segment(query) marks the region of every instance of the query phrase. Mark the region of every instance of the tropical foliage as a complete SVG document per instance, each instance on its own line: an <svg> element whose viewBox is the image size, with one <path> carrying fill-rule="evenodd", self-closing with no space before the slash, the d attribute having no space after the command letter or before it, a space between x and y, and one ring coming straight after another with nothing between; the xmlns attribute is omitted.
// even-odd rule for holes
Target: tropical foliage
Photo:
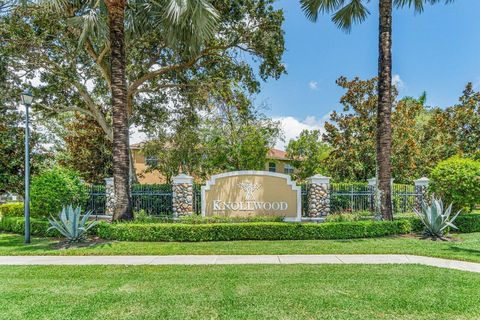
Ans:
<svg viewBox="0 0 480 320"><path fill-rule="evenodd" d="M445 235L449 228L458 229L453 223L461 211L459 211L451 217L452 209L452 204L450 204L445 210L442 200L432 197L430 203L424 200L421 206L421 210L414 209L415 212L420 219L424 226L424 232L425 236L435 238L445 239Z"/></svg>
<svg viewBox="0 0 480 320"><path fill-rule="evenodd" d="M392 17L393 6L400 8L407 6L414 7L415 12L422 12L425 3L434 4L442 1L440 0L379 0L378 57L378 91L376 131L376 175L378 179L378 187L380 191L379 205L382 216L386 219L393 219L392 205L392 197L390 183L392 175L391 157L392 153L392 132L391 119L394 91L392 87ZM317 21L319 13L332 14L331 19L339 28L349 32L353 24L362 23L370 13L366 5L371 0L300 0L303 11L310 20ZM454 0L445 0L446 4Z"/></svg>
<svg viewBox="0 0 480 320"><path fill-rule="evenodd" d="M282 29L283 13L271 6L272 0L265 1L251 0L245 1L219 0L212 2L219 14L215 39L204 43L202 50L191 57L182 45L170 47L166 43L166 33L146 28L141 36L135 33L130 22L126 24L127 102L130 123L148 131L165 125L165 118L181 104L190 104L207 111L212 101L235 104L260 90L260 80L280 77L286 70L281 60L284 49L284 37ZM80 47L78 41L80 33L68 23L70 15L79 16L75 21L99 19L104 25L103 12L78 10L74 8L68 13L59 14L35 6L27 8L20 7L10 14L0 17L0 38L4 40L0 45L0 57L5 60L5 72L1 72L6 78L5 96L14 104L19 94L17 85L31 77L38 76L42 81L34 90L37 112L41 112L50 117L63 113L79 112L95 120L105 133L109 140L113 139L110 101L111 89L108 35L104 28L85 38ZM134 14L133 4L126 7L126 20L131 19ZM246 63L244 59L239 59L239 55L257 60L255 65ZM92 17L84 16L84 12L89 12ZM6 92L16 92L7 96Z"/></svg>
<svg viewBox="0 0 480 320"><path fill-rule="evenodd" d="M53 229L57 230L60 233L67 238L68 242L72 243L84 241L88 230L97 225L99 221L90 221L88 220L92 212L86 212L82 218L81 213L81 208L70 205L63 208L58 217L58 220L52 216L48 219L51 226L47 231L47 232Z"/></svg>

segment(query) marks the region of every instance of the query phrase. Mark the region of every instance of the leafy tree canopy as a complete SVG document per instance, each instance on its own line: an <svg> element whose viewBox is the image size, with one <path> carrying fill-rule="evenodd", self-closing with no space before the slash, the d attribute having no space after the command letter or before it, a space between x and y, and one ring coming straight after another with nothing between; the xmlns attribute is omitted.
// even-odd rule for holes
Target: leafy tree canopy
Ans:
<svg viewBox="0 0 480 320"><path fill-rule="evenodd" d="M137 4L131 1L127 7L127 37L126 42L127 56L128 105L131 123L146 129L159 126L177 102L207 109L212 98L230 104L241 95L243 100L260 90L260 79L277 78L286 71L280 60L284 51L283 12L272 7L273 0L218 0L212 2L219 13L218 29L214 38L201 46L201 50L193 55L180 46L173 46L168 38L168 33L138 27L142 23L135 17ZM109 45L102 10L89 10L72 2L63 16L39 6L20 7L1 17L0 30L0 56L6 57L5 66L8 83L21 82L38 77L42 82L33 92L38 99L35 107L51 116L64 112L77 111L95 119L110 140L112 139L111 118L109 105L110 89ZM95 24L89 24L87 19L96 20ZM86 27L95 29L84 31ZM9 90L14 90L14 86L9 86Z"/></svg>
<svg viewBox="0 0 480 320"><path fill-rule="evenodd" d="M329 156L330 147L324 142L322 140L321 132L318 130L311 130L313 131L303 130L297 139L290 140L286 149L287 155L292 161L292 165L294 166L295 170L293 174L294 179L303 180L316 174L320 173L325 174L327 171L324 161Z"/></svg>
<svg viewBox="0 0 480 320"><path fill-rule="evenodd" d="M271 120L260 113L249 109L242 111L237 107L216 107L211 113L200 116L190 108L178 109L178 113L173 117L175 125L171 126L175 129L161 132L156 138L149 141L145 146L143 152L148 156L155 156L159 161L150 169L157 170L169 180L181 171L193 175L202 181L212 174L235 170L263 170L265 165L267 152L274 144L281 134L278 123Z"/></svg>
<svg viewBox="0 0 480 320"><path fill-rule="evenodd" d="M344 108L342 113L332 112L330 120L325 126L326 132L323 138L330 145L332 149L326 162L330 175L338 180L351 181L362 181L375 176L376 106L377 105L376 78L368 80L361 80L357 78L350 80L341 76L337 81L338 85L346 90L340 101ZM393 138L392 168L393 174L397 182L406 182L417 178L416 173L418 167L417 158L420 152L420 146L416 134L415 124L417 117L423 108L423 104L412 98L406 98L399 101L395 101L392 116Z"/></svg>
<svg viewBox="0 0 480 320"><path fill-rule="evenodd" d="M92 118L76 113L76 119L67 123L65 133L63 137L64 145L60 152L58 152L57 157L58 162L63 166L69 168L78 173L87 182L93 184L104 184L104 179L113 175L112 164L112 144L107 138L99 125Z"/></svg>

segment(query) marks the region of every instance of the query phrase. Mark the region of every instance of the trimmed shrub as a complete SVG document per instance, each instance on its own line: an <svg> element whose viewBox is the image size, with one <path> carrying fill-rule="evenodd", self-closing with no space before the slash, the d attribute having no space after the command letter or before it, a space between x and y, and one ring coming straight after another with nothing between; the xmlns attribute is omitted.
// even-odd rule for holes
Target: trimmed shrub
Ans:
<svg viewBox="0 0 480 320"><path fill-rule="evenodd" d="M248 240L305 240L338 239L370 238L419 232L424 229L419 219L402 219L393 221L365 221L326 223L286 223L270 222L223 224L196 224L192 225L180 224L149 223L145 224L137 223L112 223L102 222L93 228L91 234L99 236L103 239L125 241L179 241L188 242L211 241ZM468 233L473 232L480 232L480 214L465 214L458 217L455 222L460 232ZM10 232L23 234L24 230L24 219L20 217L5 217L0 220L0 230ZM51 236L56 237L60 236L56 230L47 231L49 224L47 220L33 218L31 222L31 234L38 236Z"/></svg>
<svg viewBox="0 0 480 320"><path fill-rule="evenodd" d="M201 224L224 223L235 223L258 222L283 222L283 217L279 216L261 216L239 217L215 216L203 217L199 215L186 216L182 216L176 219L172 217L164 217L151 215L147 214L144 209L134 212L134 220L130 222L127 221L122 223L171 223L194 224Z"/></svg>
<svg viewBox="0 0 480 320"><path fill-rule="evenodd" d="M437 164L431 173L431 183L430 188L437 196L441 197L446 205L453 203L455 210L463 209L468 212L473 210L476 204L480 204L480 161L456 157L453 157Z"/></svg>
<svg viewBox="0 0 480 320"><path fill-rule="evenodd" d="M49 222L44 219L30 218L30 231L32 235L46 237L44 236L53 237L59 237L60 233L56 230L52 230L46 231L50 226ZM24 225L26 220L22 217L3 217L0 221L0 230L2 231L23 234L25 230Z"/></svg>
<svg viewBox="0 0 480 320"><path fill-rule="evenodd" d="M0 217L23 217L24 213L24 208L23 203L19 202L14 202L16 203L8 203L0 205Z"/></svg>
<svg viewBox="0 0 480 320"><path fill-rule="evenodd" d="M181 216L178 222L186 224L200 224L223 223L237 223L258 222L283 222L283 217L279 216L261 216L239 217L215 216L204 217L197 215L190 216Z"/></svg>
<svg viewBox="0 0 480 320"><path fill-rule="evenodd" d="M255 222L249 223L203 224L190 225L184 224L152 224L119 223L111 224L103 222L98 225L96 231L98 236L105 239L125 241L185 241L189 242L208 241L253 240L297 240L320 239L342 239L376 237L399 234L411 233L411 222L406 220L376 222L372 221L363 221L339 223L302 223Z"/></svg>
<svg viewBox="0 0 480 320"><path fill-rule="evenodd" d="M31 188L31 209L35 216L49 216L50 214L56 216L61 210L64 205L84 206L88 198L88 190L85 184L74 171L57 167L43 172L32 179Z"/></svg>
<svg viewBox="0 0 480 320"><path fill-rule="evenodd" d="M456 225L459 231L459 232L466 233L480 232L480 214L460 214L455 221L455 225Z"/></svg>
<svg viewBox="0 0 480 320"><path fill-rule="evenodd" d="M328 222L347 222L363 220L372 220L376 217L374 212L367 211L363 210L365 211L344 212L340 212L331 214L326 216L325 221Z"/></svg>
<svg viewBox="0 0 480 320"><path fill-rule="evenodd" d="M325 221L328 222L348 222L360 220L361 219L357 216L351 213L334 213L336 214L331 214L326 216Z"/></svg>

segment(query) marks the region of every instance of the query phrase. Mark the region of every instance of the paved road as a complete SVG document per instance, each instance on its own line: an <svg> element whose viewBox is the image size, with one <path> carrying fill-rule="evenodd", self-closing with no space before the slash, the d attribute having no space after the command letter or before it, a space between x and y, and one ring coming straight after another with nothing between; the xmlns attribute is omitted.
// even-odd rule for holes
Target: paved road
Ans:
<svg viewBox="0 0 480 320"><path fill-rule="evenodd" d="M213 265L246 264L417 264L480 273L480 263L476 263L444 259L410 255L381 255L376 255L202 255L166 256L0 256L0 265Z"/></svg>

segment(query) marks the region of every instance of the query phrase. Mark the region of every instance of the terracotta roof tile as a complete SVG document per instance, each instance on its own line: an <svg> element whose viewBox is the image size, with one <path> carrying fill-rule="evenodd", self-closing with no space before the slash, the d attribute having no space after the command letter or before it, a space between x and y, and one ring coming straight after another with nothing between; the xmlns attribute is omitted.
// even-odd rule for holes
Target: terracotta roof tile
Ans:
<svg viewBox="0 0 480 320"><path fill-rule="evenodd" d="M289 160L288 156L287 158L287 154L285 151L273 148L269 150L267 154L267 158L272 159L285 160Z"/></svg>

